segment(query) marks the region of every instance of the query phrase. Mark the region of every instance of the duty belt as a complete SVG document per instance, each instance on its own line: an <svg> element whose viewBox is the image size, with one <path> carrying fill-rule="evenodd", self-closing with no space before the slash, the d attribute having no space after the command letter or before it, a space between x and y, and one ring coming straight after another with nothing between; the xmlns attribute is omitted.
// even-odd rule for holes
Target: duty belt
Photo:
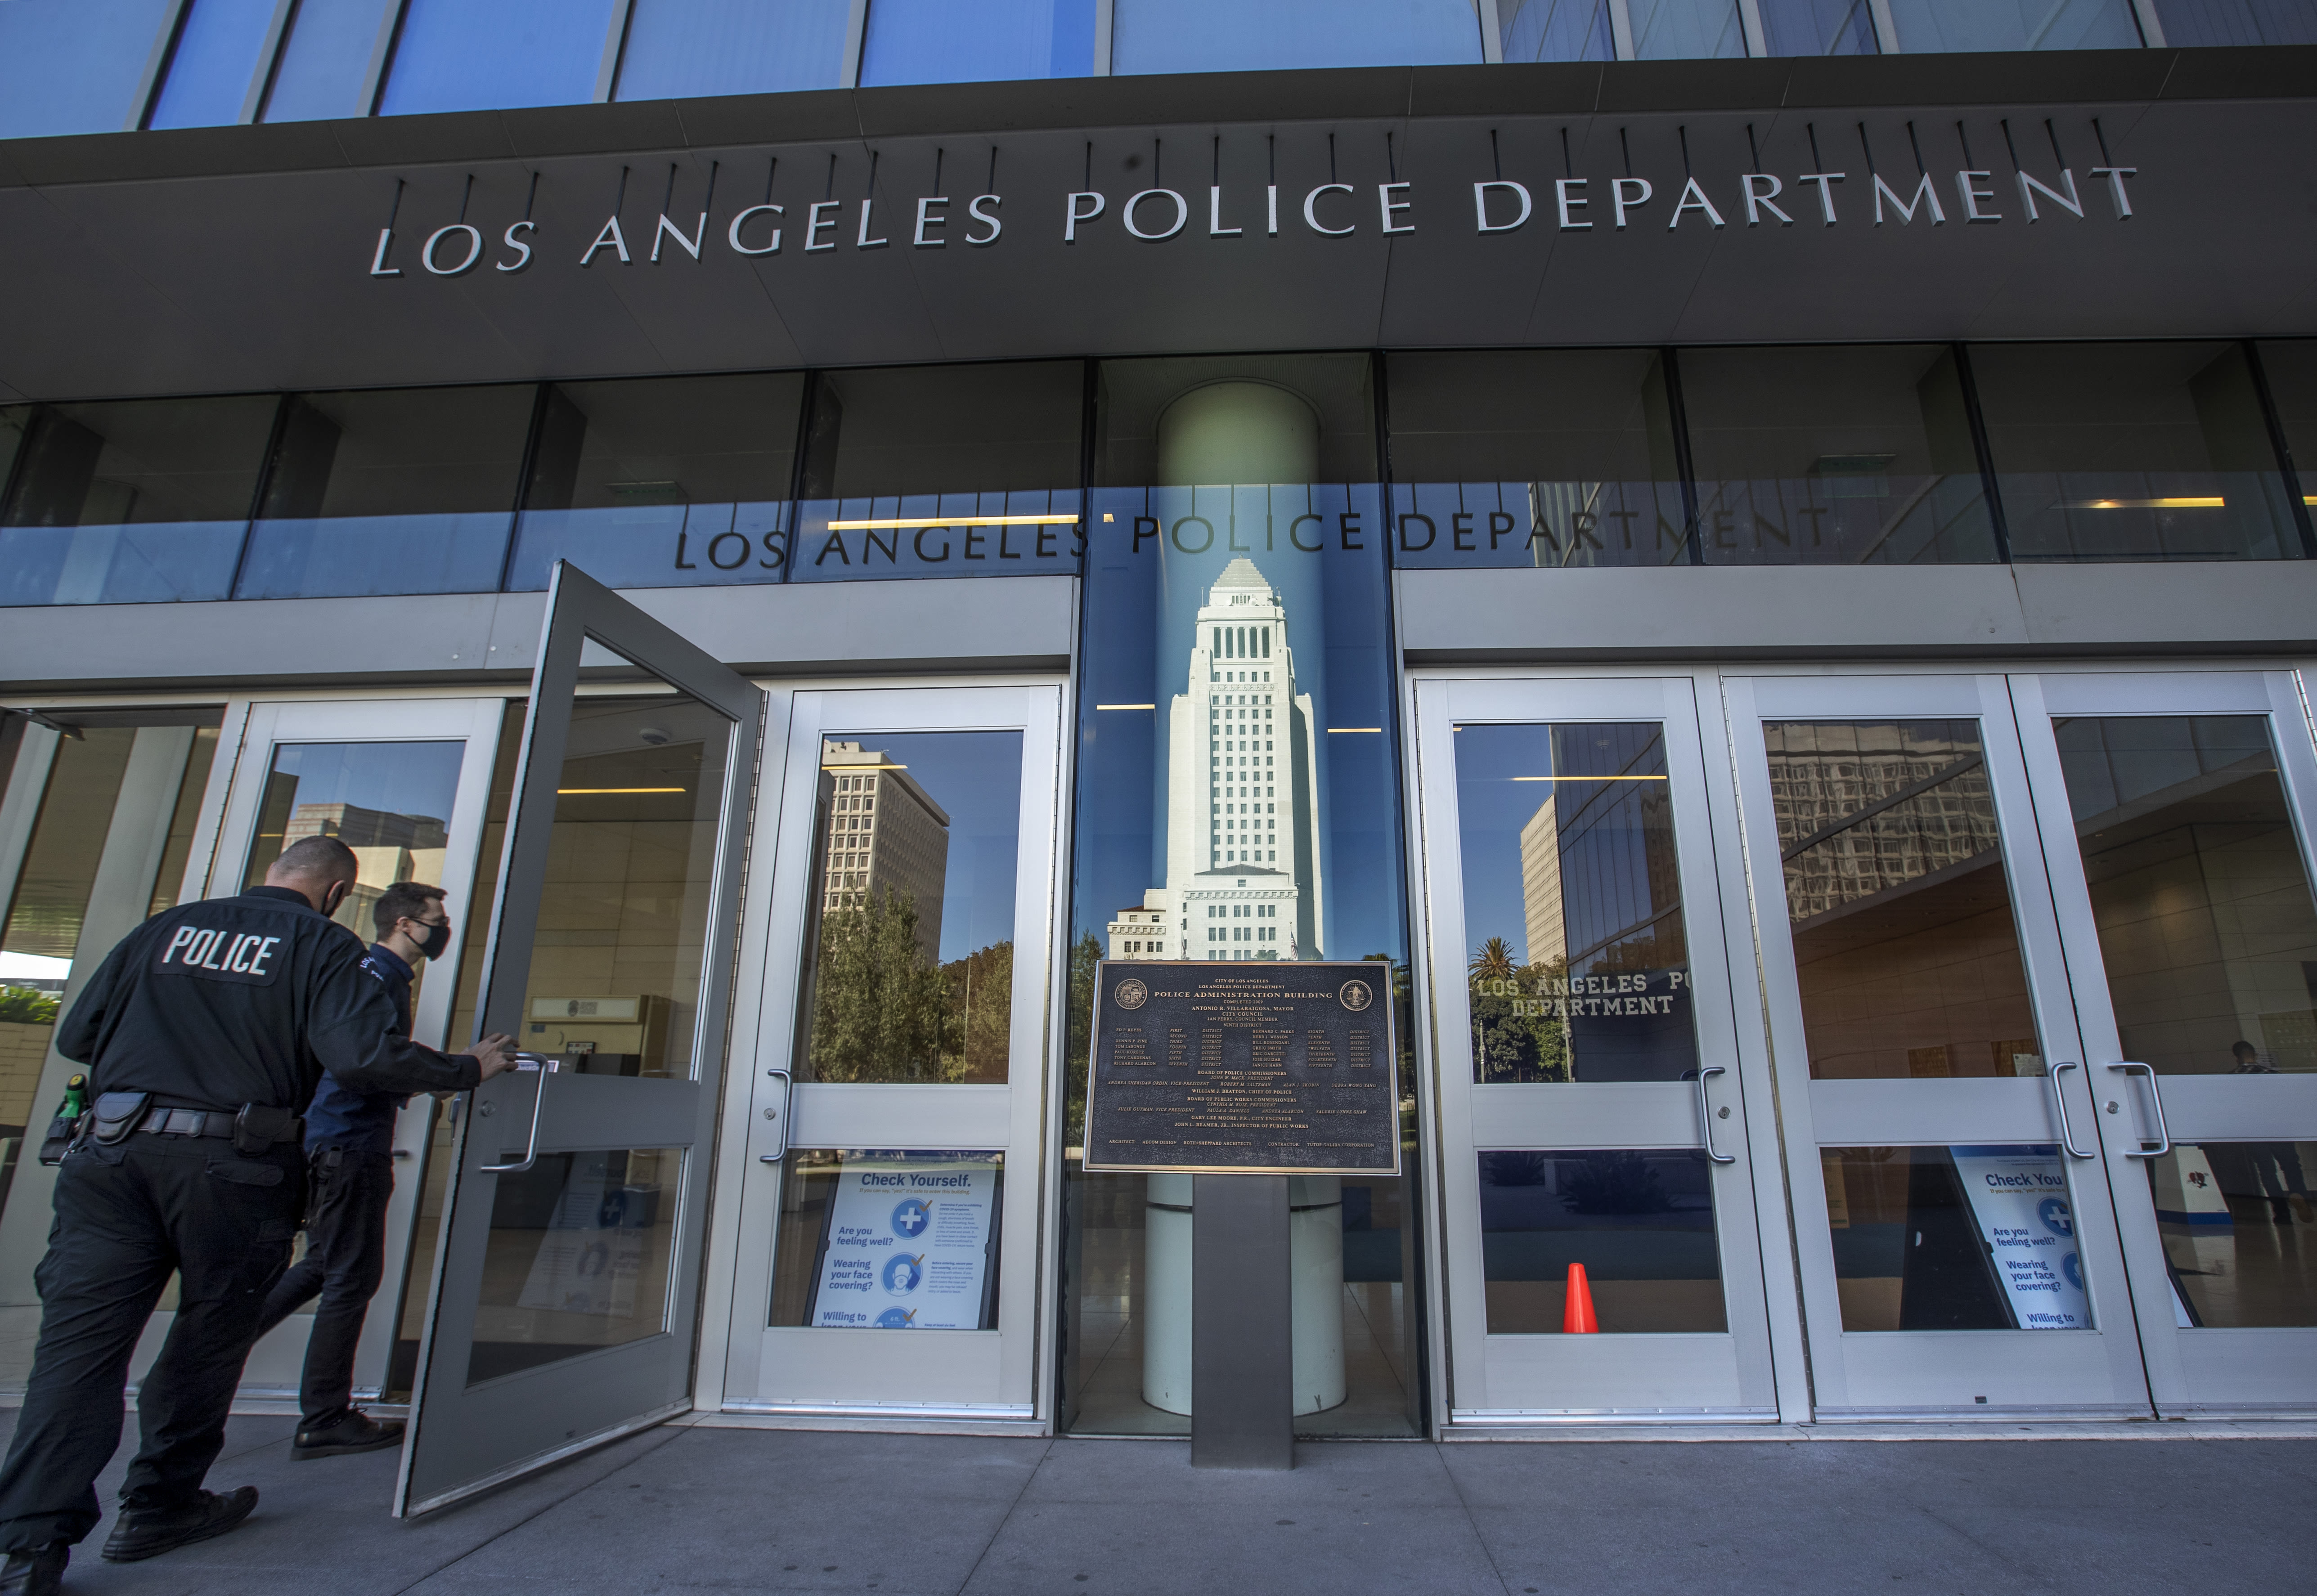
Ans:
<svg viewBox="0 0 2317 1596"><path fill-rule="evenodd" d="M231 1138L235 1133L235 1113L173 1108L156 1108L149 1110L138 1128L142 1133L192 1137Z"/></svg>

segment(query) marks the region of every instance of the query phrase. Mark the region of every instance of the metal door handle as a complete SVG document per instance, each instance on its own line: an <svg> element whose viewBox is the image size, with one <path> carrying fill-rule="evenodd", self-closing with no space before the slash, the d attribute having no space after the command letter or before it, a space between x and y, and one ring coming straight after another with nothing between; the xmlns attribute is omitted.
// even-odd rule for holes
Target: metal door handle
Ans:
<svg viewBox="0 0 2317 1596"><path fill-rule="evenodd" d="M1701 1067L1696 1075L1697 1098L1705 1153L1712 1162L1724 1164L1736 1163L1736 1155L1721 1154L1715 1145L1713 1129L1713 1113L1707 1098L1706 1083L1709 1077L1726 1072L1726 1066L1719 1065L1707 1065Z"/></svg>
<svg viewBox="0 0 2317 1596"><path fill-rule="evenodd" d="M780 1142L777 1151L759 1155L761 1163L779 1163L784 1158L789 1146L789 1113L792 1098L792 1075L789 1070L775 1068L766 1071L768 1076L776 1078L781 1082L780 1101L776 1110L768 1108L767 1112L775 1121L779 1131Z"/></svg>
<svg viewBox="0 0 2317 1596"><path fill-rule="evenodd" d="M542 1059L537 1071L537 1084L524 1156L518 1162L480 1165L479 1172L523 1172L532 1168L536 1161L545 1081L553 1071L550 1062Z"/></svg>
<svg viewBox="0 0 2317 1596"><path fill-rule="evenodd" d="M2131 1074L2136 1072L2146 1076L2158 1129L2159 1147L2125 1152L2125 1156L2138 1159L2151 1159L2162 1156L2171 1152L2172 1146L2165 1118L2156 1072L2148 1064L2134 1062L2118 1062L2106 1066L2112 1072Z"/></svg>
<svg viewBox="0 0 2317 1596"><path fill-rule="evenodd" d="M2063 1072L2081 1067L2078 1061L2064 1061L2052 1064L2047 1071L2050 1092L2063 1146L2068 1153L2075 1157L2088 1159L2097 1155L2097 1151L2080 1148L2075 1144L2065 1102L2062 1077Z"/></svg>

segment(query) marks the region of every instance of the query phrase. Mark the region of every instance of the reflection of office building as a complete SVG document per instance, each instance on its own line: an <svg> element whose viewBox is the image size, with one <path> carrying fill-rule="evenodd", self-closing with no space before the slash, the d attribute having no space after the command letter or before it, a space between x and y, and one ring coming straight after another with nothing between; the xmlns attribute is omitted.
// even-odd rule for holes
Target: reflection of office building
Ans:
<svg viewBox="0 0 2317 1596"><path fill-rule="evenodd" d="M385 811L346 803L301 803L295 806L283 834L284 849L311 835L333 836L353 848L398 847L414 851L438 850L445 846L444 821L435 817Z"/></svg>
<svg viewBox="0 0 2317 1596"><path fill-rule="evenodd" d="M1526 961L1533 964L1564 958L1567 949L1556 795L1550 796L1521 830L1520 847L1526 940Z"/></svg>
<svg viewBox="0 0 2317 1596"><path fill-rule="evenodd" d="M1322 892L1319 863L1312 706L1309 694L1297 694L1284 606L1254 562L1240 557L1228 565L1198 612L1186 692L1174 696L1170 708L1167 779L1167 884L1147 894L1141 909L1125 911L1109 925L1111 957L1124 957L1123 941L1152 940L1163 950L1148 956L1214 959L1320 958ZM1173 914L1174 936L1151 938L1149 915Z"/></svg>
<svg viewBox="0 0 2317 1596"><path fill-rule="evenodd" d="M889 761L884 752L863 749L858 743L828 741L822 746L822 778L828 818L822 869L824 910L862 906L870 897L890 894L912 900L917 913L917 937L928 958L938 958L949 843L949 816L900 766Z"/></svg>
<svg viewBox="0 0 2317 1596"><path fill-rule="evenodd" d="M1134 958L1171 958L1182 957L1173 924L1171 891L1164 887L1150 889L1141 904L1120 911L1108 924L1108 944L1111 957Z"/></svg>
<svg viewBox="0 0 2317 1596"><path fill-rule="evenodd" d="M1969 728L1941 722L1885 723L1866 727L1803 723L1771 728L1771 790L1783 848L1790 914L1797 923L1971 863L1993 863L1998 845L1992 802L1982 758Z"/></svg>

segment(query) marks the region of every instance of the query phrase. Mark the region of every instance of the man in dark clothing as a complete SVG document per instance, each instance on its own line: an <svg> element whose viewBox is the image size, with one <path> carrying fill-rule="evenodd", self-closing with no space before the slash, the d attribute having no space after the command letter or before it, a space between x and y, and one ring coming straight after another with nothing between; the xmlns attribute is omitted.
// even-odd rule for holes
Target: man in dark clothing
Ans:
<svg viewBox="0 0 2317 1596"><path fill-rule="evenodd" d="M286 1264L303 1203L299 1119L326 1067L344 1084L370 1092L468 1089L510 1066L511 1038L488 1036L468 1055L450 1057L400 1037L390 996L361 966L362 941L330 921L357 877L353 852L336 839L312 836L284 850L260 887L234 898L192 902L153 916L112 950L56 1031L57 1049L90 1067L93 1104L57 1176L51 1242L34 1276L44 1306L31 1372L0 1480L0 1596L47 1596L59 1590L68 1552L100 1520L94 1481L119 1444L128 1361L170 1276L181 1282L175 1323L139 1395L141 1447L129 1468L105 1558L133 1562L230 1530L256 1505L252 1486L220 1495L202 1490L267 1294Z"/></svg>
<svg viewBox="0 0 2317 1596"><path fill-rule="evenodd" d="M376 1421L352 1405L353 1364L370 1302L383 1278L386 1215L394 1187L392 1153L397 1116L408 1093L356 1092L326 1072L305 1116L308 1166L307 1252L278 1281L264 1306L256 1334L261 1337L318 1295L301 1381L302 1422L293 1439L292 1457L300 1460L370 1451L398 1444L405 1430L401 1421ZM394 1001L398 1035L409 1035L414 967L447 950L452 934L442 887L403 881L387 888L371 909L379 940L361 964Z"/></svg>

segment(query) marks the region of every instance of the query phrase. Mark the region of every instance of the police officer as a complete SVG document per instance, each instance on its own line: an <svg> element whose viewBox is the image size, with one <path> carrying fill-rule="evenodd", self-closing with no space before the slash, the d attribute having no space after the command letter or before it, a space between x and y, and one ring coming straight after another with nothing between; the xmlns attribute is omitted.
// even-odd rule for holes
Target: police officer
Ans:
<svg viewBox="0 0 2317 1596"><path fill-rule="evenodd" d="M312 836L284 850L259 887L235 898L190 903L151 918L113 949L55 1034L58 1051L91 1066L93 1101L58 1175L50 1245L34 1277L45 1306L31 1373L0 1481L0 1596L57 1592L69 1551L101 1517L94 1481L119 1444L128 1360L171 1273L180 1279L180 1309L139 1398L141 1442L122 1487L121 1513L103 1553L108 1561L135 1561L228 1531L251 1513L258 1493L247 1485L222 1495L202 1490L267 1294L285 1267L303 1204L299 1115L326 1068L344 1085L371 1092L467 1089L510 1066L511 1038L488 1036L467 1056L447 1057L400 1037L391 997L362 967L362 943L330 920L357 878L353 852L335 839Z"/></svg>
<svg viewBox="0 0 2317 1596"><path fill-rule="evenodd" d="M357 1092L326 1072L305 1114L309 1192L306 1218L307 1251L272 1289L255 1333L260 1338L318 1294L320 1300L309 1337L301 1386L301 1422L293 1439L292 1458L301 1460L371 1451L398 1444L406 1428L400 1421L376 1421L352 1405L353 1365L368 1306L383 1277L387 1208L393 1190L393 1141L397 1115L407 1093ZM411 1032L410 993L416 967L447 951L452 933L442 887L403 881L387 887L371 908L379 940L361 964L394 1001L398 1036Z"/></svg>

